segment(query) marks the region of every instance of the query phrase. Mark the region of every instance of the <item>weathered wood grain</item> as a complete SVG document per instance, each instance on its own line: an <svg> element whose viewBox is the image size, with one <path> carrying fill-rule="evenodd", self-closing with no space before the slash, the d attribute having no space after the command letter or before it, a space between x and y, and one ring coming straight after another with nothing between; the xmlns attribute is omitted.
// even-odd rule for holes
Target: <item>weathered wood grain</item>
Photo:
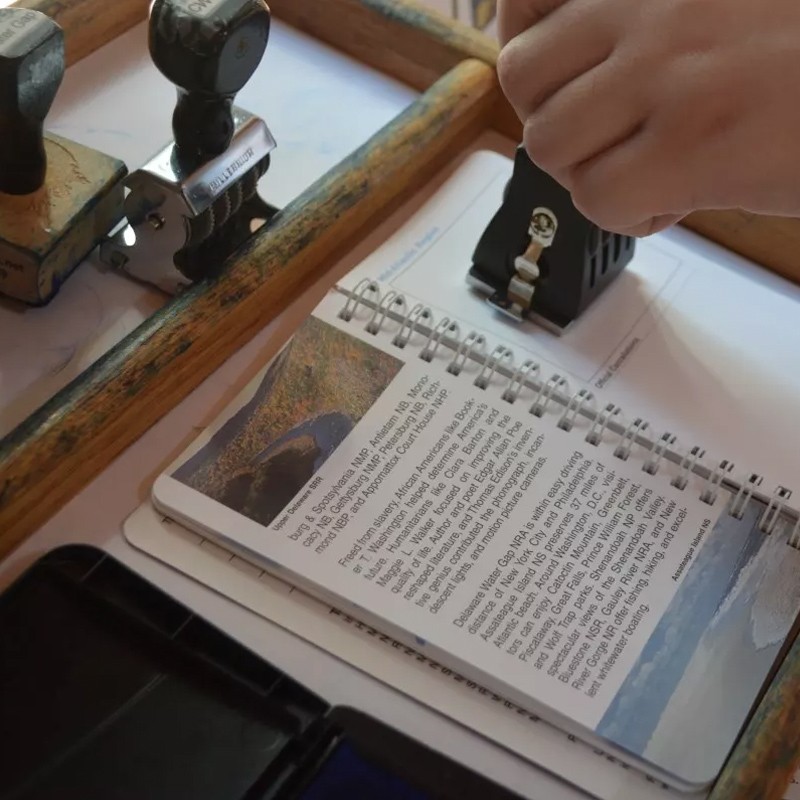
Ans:
<svg viewBox="0 0 800 800"><path fill-rule="evenodd" d="M466 58L476 58L491 64L495 64L497 47L494 42L474 29L415 2L383 0L270 0L269 5L275 16L288 24L417 89L423 90Z"/></svg>
<svg viewBox="0 0 800 800"><path fill-rule="evenodd" d="M793 645L733 753L723 774L714 787L708 800L782 800L788 786L800 763L800 644L796 639Z"/></svg>
<svg viewBox="0 0 800 800"><path fill-rule="evenodd" d="M50 133L43 139L47 159L47 171L44 185L33 195L3 196L0 205L0 286L3 295L34 305L42 305L53 297L78 263L92 252L108 230L115 226L123 217L125 165L119 160L70 140Z"/></svg>
<svg viewBox="0 0 800 800"><path fill-rule="evenodd" d="M424 87L463 59L475 57L495 66L499 50L497 42L490 37L427 8L415 0L343 0L319 2L312 0L271 0L270 5L277 17L317 38L390 75L417 88ZM800 283L800 220L766 217L739 211L703 211L690 215L682 224L709 239L793 281ZM521 139L521 126L508 105L500 99L493 117L493 128L517 141Z"/></svg>
<svg viewBox="0 0 800 800"><path fill-rule="evenodd" d="M743 211L706 211L692 214L683 221L683 225L706 238L724 245L733 251L796 283L800 283L800 220L794 218L759 216Z"/></svg>
<svg viewBox="0 0 800 800"><path fill-rule="evenodd" d="M68 65L73 64L119 36L133 26L147 17L149 6L148 0L17 0L12 6L37 10L55 19L64 30Z"/></svg>
<svg viewBox="0 0 800 800"><path fill-rule="evenodd" d="M125 449L189 393L303 291L310 280L318 278L404 200L427 183L432 174L466 146L485 125L495 94L496 73L481 61L464 62L440 80L411 107L276 216L229 264L220 276L198 284L166 306L3 440L0 444L0 557L42 524Z"/></svg>

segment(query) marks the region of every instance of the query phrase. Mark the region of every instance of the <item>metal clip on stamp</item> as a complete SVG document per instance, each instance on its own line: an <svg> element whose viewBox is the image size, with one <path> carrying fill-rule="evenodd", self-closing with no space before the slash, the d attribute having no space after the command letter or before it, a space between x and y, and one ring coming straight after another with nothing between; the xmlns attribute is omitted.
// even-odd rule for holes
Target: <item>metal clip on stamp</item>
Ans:
<svg viewBox="0 0 800 800"><path fill-rule="evenodd" d="M177 86L178 98L173 118L174 141L128 178L124 225L101 247L101 260L141 281L153 284L170 294L177 294L193 282L211 274L277 210L258 197L258 181L267 171L276 142L264 121L233 105L234 98L252 76L265 53L270 31L270 11L264 0L154 0L149 20L149 44L151 56L158 69Z"/></svg>
<svg viewBox="0 0 800 800"><path fill-rule="evenodd" d="M532 162L521 145L517 150L512 177L506 186L502 205L488 225L476 247L467 279L470 285L485 295L492 306L517 321L532 319L560 335L605 290L632 259L635 247L634 239L600 230L576 210L568 192Z"/></svg>

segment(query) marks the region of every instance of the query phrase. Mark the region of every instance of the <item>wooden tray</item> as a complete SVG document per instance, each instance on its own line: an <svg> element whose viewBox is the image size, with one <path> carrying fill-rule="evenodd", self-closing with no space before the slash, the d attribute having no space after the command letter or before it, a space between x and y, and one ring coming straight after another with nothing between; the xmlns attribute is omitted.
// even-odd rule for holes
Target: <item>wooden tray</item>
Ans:
<svg viewBox="0 0 800 800"><path fill-rule="evenodd" d="M491 38L407 0L270 0L275 17L417 89L428 90L408 111L303 195L255 237L220 279L204 283L156 313L150 320L0 441L0 556L41 525L149 427L178 402L303 289L312 274L319 275L358 240L365 227L382 220L397 203L422 186L431 169L452 155L480 129L490 127L517 141L521 135L520 125L499 91L494 70L498 49ZM800 222L756 217L739 213L696 214L686 225L786 276L800 279ZM16 5L38 9L55 17L67 32L68 62L72 64L147 17L148 0L20 0Z"/></svg>
<svg viewBox="0 0 800 800"><path fill-rule="evenodd" d="M169 303L0 442L0 557L40 526L117 456L186 396L303 291L309 281L325 273L371 229L427 182L428 176L451 160L483 131L493 129L516 141L521 128L500 92L494 68L498 50L490 38L411 3L386 0L270 0L275 17L424 92L412 106L294 201L232 258L222 276L201 283ZM800 726L800 646L789 653L712 794L712 800L779 800L800 759L795 742ZM800 281L800 223L742 214L694 214L686 226L784 275ZM149 3L138 0L61 0L23 0L19 5L36 8L57 18L67 31L71 62L83 57L146 17Z"/></svg>

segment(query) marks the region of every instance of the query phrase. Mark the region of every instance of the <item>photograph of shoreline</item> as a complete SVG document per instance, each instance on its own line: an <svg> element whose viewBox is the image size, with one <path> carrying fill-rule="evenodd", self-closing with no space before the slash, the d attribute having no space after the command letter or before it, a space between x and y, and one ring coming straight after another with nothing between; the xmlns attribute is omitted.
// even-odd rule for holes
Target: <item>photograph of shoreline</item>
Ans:
<svg viewBox="0 0 800 800"><path fill-rule="evenodd" d="M173 478L266 527L273 521L332 454L400 371L404 362L311 316L302 326L266 371L253 397L219 429L201 449L174 471Z"/></svg>
<svg viewBox="0 0 800 800"><path fill-rule="evenodd" d="M631 753L645 757L693 782L701 783L716 777L800 611L800 553L788 545L779 528L769 537L757 528L765 506L751 502L742 520L737 520L724 509L687 571L684 580L598 726L596 731Z"/></svg>

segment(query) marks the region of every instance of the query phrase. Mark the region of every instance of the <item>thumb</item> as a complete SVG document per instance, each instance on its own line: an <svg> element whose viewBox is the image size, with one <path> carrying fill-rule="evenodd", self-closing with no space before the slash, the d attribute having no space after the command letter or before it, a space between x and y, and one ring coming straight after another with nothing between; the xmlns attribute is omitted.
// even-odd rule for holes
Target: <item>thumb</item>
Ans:
<svg viewBox="0 0 800 800"><path fill-rule="evenodd" d="M498 30L500 45L504 46L512 39L535 25L554 10L563 5L570 0L498 0Z"/></svg>

